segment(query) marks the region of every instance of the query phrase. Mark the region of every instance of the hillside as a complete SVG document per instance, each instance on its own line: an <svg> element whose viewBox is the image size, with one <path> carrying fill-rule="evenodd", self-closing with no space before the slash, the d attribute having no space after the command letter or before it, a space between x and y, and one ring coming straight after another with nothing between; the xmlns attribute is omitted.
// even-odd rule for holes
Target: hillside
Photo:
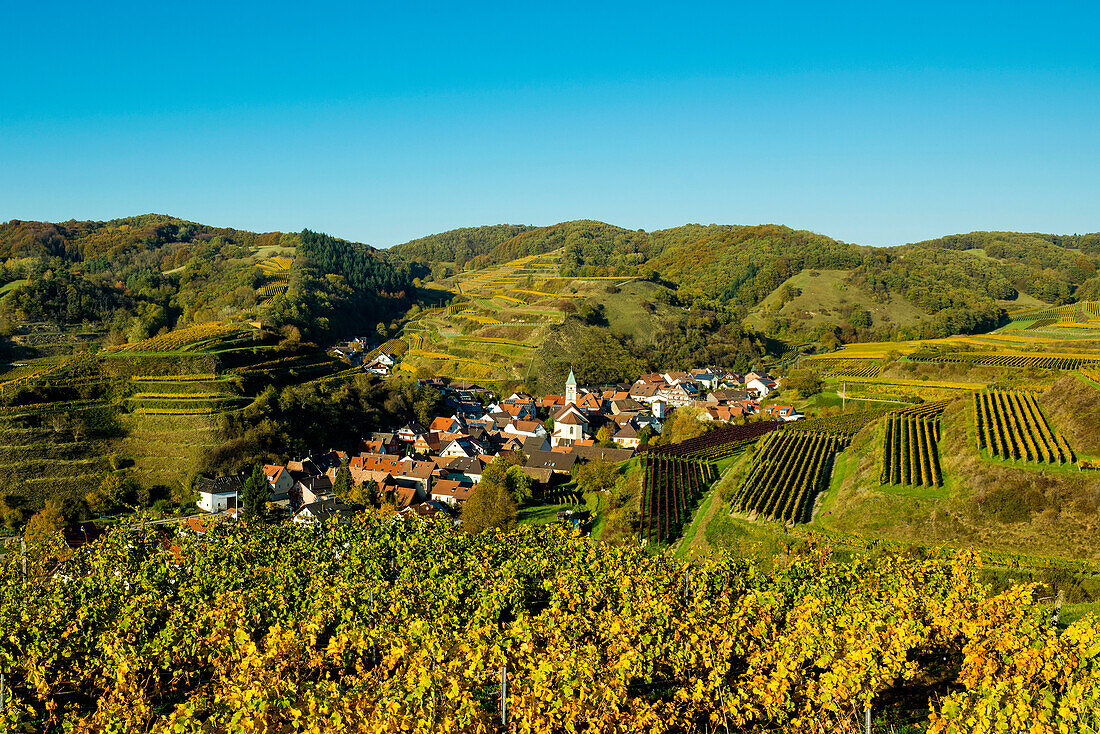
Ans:
<svg viewBox="0 0 1100 734"><path fill-rule="evenodd" d="M325 335L331 328L364 329L405 311L415 274L406 264L394 263L374 248L306 231L299 233L256 233L208 226L160 215L147 215L103 222L28 222L13 220L0 226L1 287L0 316L11 328L40 321L62 326L88 324L101 331L108 342L137 341L178 326L214 320L259 321L276 328L292 327L308 335ZM363 318L366 310L375 312L373 322Z"/></svg>
<svg viewBox="0 0 1100 734"><path fill-rule="evenodd" d="M796 340L851 339L933 338L994 329L1003 317L1003 307L1035 305L1100 295L1098 235L1067 236L977 232L891 248L864 247L837 241L826 236L776 225L744 226L693 224L655 232L633 231L598 222L576 221L545 227L488 227L444 233L390 248L391 255L427 262L431 256L467 253L459 268L452 259L434 271L437 281L457 272L496 267L522 257L558 252L563 276L637 276L670 284L684 302L704 307L731 307L761 316L774 302L795 300L809 271L843 272L842 285L859 294L857 306L871 314L870 324L854 326L844 311L817 318L803 316L814 309L805 299L770 321L774 336ZM830 298L829 309L847 305Z"/></svg>

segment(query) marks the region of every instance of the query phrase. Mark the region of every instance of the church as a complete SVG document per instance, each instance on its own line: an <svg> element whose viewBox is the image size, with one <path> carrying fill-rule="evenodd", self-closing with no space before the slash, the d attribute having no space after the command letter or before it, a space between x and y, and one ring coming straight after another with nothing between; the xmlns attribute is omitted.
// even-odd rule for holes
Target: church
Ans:
<svg viewBox="0 0 1100 734"><path fill-rule="evenodd" d="M590 426L586 413L577 407L578 397L577 382L574 374L571 369L565 385L565 406L553 415L553 431L551 439L552 446L569 445L588 438L590 431Z"/></svg>

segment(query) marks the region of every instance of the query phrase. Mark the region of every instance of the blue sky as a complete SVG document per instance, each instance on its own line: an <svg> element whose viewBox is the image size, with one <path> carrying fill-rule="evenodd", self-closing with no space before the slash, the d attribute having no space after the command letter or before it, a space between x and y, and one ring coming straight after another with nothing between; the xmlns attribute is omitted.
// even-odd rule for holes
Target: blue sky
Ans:
<svg viewBox="0 0 1100 734"><path fill-rule="evenodd" d="M1100 55L1094 50L1100 11L1094 3L759 3L679 4L512 3L4 3L0 22L0 219L105 219L153 211L211 224L264 231L309 228L381 246L456 227L505 222L539 224L586 218L652 230L690 222L742 224L776 222L863 244L898 244L955 232L997 229L1068 233L1100 230Z"/></svg>

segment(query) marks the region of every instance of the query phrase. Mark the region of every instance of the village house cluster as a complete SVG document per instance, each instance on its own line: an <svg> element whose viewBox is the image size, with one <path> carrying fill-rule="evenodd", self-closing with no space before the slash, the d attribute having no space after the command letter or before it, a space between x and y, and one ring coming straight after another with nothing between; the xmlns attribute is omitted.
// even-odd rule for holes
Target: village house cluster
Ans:
<svg viewBox="0 0 1100 734"><path fill-rule="evenodd" d="M536 494L570 480L577 465L600 459L616 463L629 459L644 441L661 433L663 423L676 409L697 408L700 421L732 422L759 414L762 419L788 421L802 418L792 406L768 405L761 409L761 402L778 389L777 382L764 372L739 373L708 369L642 375L632 384L581 387L570 370L563 394L551 394L538 399L519 391L499 400L479 385L433 378L419 382L440 392L449 415L437 417L427 426L414 422L363 437L353 451L333 450L282 465L268 465L263 468L270 492L268 503L286 512L298 523L351 515L356 512L332 492L339 468L347 466L353 483L373 486L379 498L394 505L400 515L447 513L459 521L462 506L476 488L488 463L506 454L532 480ZM236 516L247 475L199 478L199 508Z"/></svg>

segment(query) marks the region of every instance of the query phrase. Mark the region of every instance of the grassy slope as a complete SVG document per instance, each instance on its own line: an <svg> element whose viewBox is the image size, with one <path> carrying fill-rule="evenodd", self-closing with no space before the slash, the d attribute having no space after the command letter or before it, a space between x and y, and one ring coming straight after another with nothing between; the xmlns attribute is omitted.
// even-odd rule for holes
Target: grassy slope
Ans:
<svg viewBox="0 0 1100 734"><path fill-rule="evenodd" d="M1088 381L1076 375L1068 375L1058 380L1039 400L1048 417L1063 434L1077 453L1100 454L1100 390Z"/></svg>
<svg viewBox="0 0 1100 734"><path fill-rule="evenodd" d="M878 483L880 427L871 425L857 436L848 452L859 459L853 471L838 485L825 513L819 513L814 522L828 528L871 535L878 534L901 541L917 543L951 542L1026 553L1098 558L1100 553L1094 542L1098 522L1095 499L1100 496L1100 479L1071 469L1055 470L1036 464L1029 465L990 461L977 453L967 400L958 400L945 411L939 445L946 483L942 489L881 487ZM992 508L998 502L1025 502L1033 511L1019 522L1002 522Z"/></svg>
<svg viewBox="0 0 1100 734"><path fill-rule="evenodd" d="M840 270L811 271L807 270L789 278L785 283L801 290L801 294L783 306L779 313L784 316L795 317L801 314L809 317L803 323L809 327L828 322L836 323L840 318L838 311L842 306L853 305L865 308L871 314L876 327L886 324L908 325L928 317L919 308L895 295L886 303L875 302L865 290L843 283L850 271ZM768 296L750 316L750 321L759 326L763 323L767 313L773 312L778 304L781 287Z"/></svg>

